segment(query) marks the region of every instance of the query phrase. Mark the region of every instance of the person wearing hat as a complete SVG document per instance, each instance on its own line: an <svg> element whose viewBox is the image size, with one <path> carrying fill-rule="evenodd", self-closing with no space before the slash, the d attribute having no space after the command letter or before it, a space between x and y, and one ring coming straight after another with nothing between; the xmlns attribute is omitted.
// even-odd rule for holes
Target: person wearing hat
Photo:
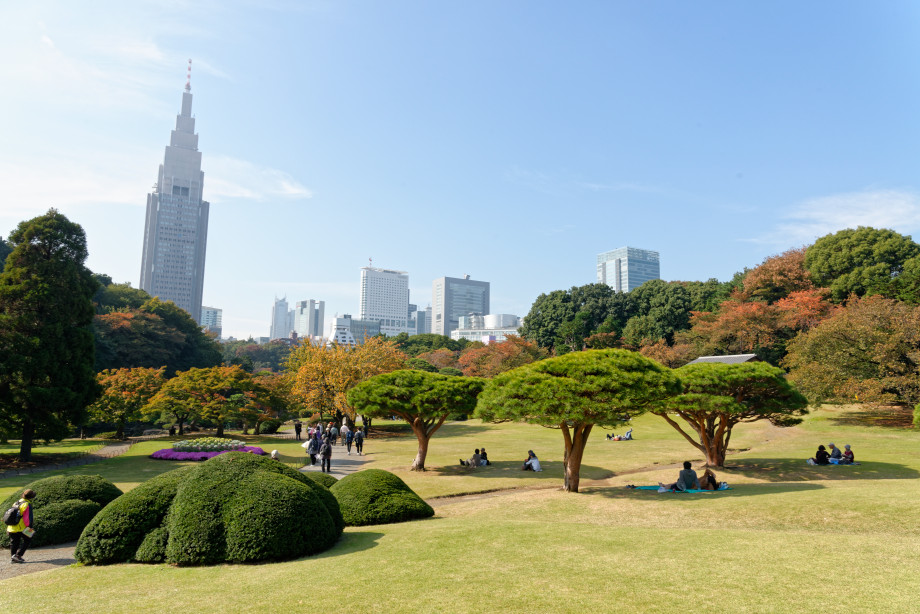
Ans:
<svg viewBox="0 0 920 614"><path fill-rule="evenodd" d="M843 456L841 450L835 446L836 445L832 442L828 444L830 451L830 457L832 464L838 464Z"/></svg>
<svg viewBox="0 0 920 614"><path fill-rule="evenodd" d="M34 535L32 508L31 502L36 496L35 490L28 489L23 492L22 498L15 504L19 506L20 518L18 524L6 526L10 537L11 563L24 563L23 555L29 547L33 533Z"/></svg>
<svg viewBox="0 0 920 614"><path fill-rule="evenodd" d="M843 464L854 464L855 460L854 452L853 454L850 444L845 444L845 450L843 453L843 457L840 463Z"/></svg>

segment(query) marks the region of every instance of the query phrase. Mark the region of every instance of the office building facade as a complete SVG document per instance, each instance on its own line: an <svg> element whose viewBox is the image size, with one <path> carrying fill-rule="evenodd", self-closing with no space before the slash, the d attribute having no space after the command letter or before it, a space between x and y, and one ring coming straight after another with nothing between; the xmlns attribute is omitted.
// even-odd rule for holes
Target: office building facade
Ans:
<svg viewBox="0 0 920 614"><path fill-rule="evenodd" d="M213 307L201 306L201 318L200 325L207 331L215 333L218 339L221 339L222 329L222 309Z"/></svg>
<svg viewBox="0 0 920 614"><path fill-rule="evenodd" d="M408 274L405 272L372 267L363 267L361 271L359 320L380 322L380 331L387 336L394 336L404 332L409 333L409 303Z"/></svg>
<svg viewBox="0 0 920 614"><path fill-rule="evenodd" d="M450 337L452 331L459 328L459 318L463 316L488 314L490 306L490 282L471 280L468 274L461 278L444 277L434 280L432 287L432 313L430 323L430 332Z"/></svg>
<svg viewBox="0 0 920 614"><path fill-rule="evenodd" d="M148 194L140 282L140 288L164 301L171 301L188 312L195 321L201 324L201 314L209 209L209 203L202 199L204 174L201 170L201 153L198 149L198 136L195 132L195 118L191 115L192 95L188 82L182 96L181 109L159 170L158 179L153 192Z"/></svg>
<svg viewBox="0 0 920 614"><path fill-rule="evenodd" d="M280 339L286 339L290 337L290 333L294 330L293 314L293 310L290 310L286 298L276 299L273 307L270 332L269 336L271 340Z"/></svg>
<svg viewBox="0 0 920 614"><path fill-rule="evenodd" d="M311 300L299 301L295 304L293 311L293 329L301 338L308 337L322 337L324 329L324 301Z"/></svg>
<svg viewBox="0 0 920 614"><path fill-rule="evenodd" d="M613 288L618 292L628 292L638 287L647 281L660 278L659 252L629 247L623 247L597 255L597 282L605 284Z"/></svg>

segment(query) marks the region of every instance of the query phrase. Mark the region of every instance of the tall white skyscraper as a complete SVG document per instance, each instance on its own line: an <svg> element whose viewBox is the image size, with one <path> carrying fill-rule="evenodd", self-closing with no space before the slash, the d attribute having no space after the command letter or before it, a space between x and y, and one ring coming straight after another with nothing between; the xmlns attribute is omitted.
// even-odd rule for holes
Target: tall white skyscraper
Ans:
<svg viewBox="0 0 920 614"><path fill-rule="evenodd" d="M381 332L388 336L394 336L403 332L409 332L408 323L408 309L409 301L408 276L407 272L370 267L362 267L361 274L359 320L374 320L380 322Z"/></svg>
<svg viewBox="0 0 920 614"><path fill-rule="evenodd" d="M647 281L660 278L659 253L656 251L646 250L630 247L622 247L617 249L597 255L597 282L610 286L618 292L628 292L638 287Z"/></svg>
<svg viewBox="0 0 920 614"><path fill-rule="evenodd" d="M159 166L158 180L153 192L148 194L140 284L140 288L164 301L169 300L188 312L194 320L200 324L209 211L209 203L202 199L203 180L204 174L201 170L201 153L198 149L198 136L195 132L195 118L191 115L192 99L189 80L186 84L175 129L171 133L170 144L165 148L164 163Z"/></svg>
<svg viewBox="0 0 920 614"><path fill-rule="evenodd" d="M430 332L450 337L451 332L459 327L459 317L473 314L483 316L489 313L490 307L490 282L471 280L468 274L461 278L444 277L434 280L432 288L432 313L430 321Z"/></svg>
<svg viewBox="0 0 920 614"><path fill-rule="evenodd" d="M293 311L293 330L297 333L299 337L322 337L324 330L324 301L317 301L312 300L300 301L296 303Z"/></svg>
<svg viewBox="0 0 920 614"><path fill-rule="evenodd" d="M278 299L276 297L272 313L272 319L270 333L270 339L286 339L290 337L290 333L294 330L293 323L293 311L289 309L286 298Z"/></svg>

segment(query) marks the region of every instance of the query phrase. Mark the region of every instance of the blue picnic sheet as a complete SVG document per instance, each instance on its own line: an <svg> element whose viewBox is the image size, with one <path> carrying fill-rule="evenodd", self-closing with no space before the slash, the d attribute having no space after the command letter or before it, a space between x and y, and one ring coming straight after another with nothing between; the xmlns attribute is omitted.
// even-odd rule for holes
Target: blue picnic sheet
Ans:
<svg viewBox="0 0 920 614"><path fill-rule="evenodd" d="M682 491L669 491L667 492L682 493L707 493L718 492L720 491L715 491L699 489L689 489ZM634 490L645 490L658 491L659 486L637 486ZM728 488L722 490L728 490L732 487L726 487Z"/></svg>

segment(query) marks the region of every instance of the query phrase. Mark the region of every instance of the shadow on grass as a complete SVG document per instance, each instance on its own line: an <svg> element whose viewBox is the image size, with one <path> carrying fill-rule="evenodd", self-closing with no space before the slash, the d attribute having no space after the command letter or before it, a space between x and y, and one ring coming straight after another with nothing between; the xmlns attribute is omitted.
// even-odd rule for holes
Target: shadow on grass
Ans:
<svg viewBox="0 0 920 614"><path fill-rule="evenodd" d="M767 459L746 458L735 460L723 469L715 469L719 480L731 481L727 476L738 474L774 482L825 480L866 480L915 479L920 477L920 472L908 466L892 463L872 462L855 465L838 465L816 466L808 465L804 459Z"/></svg>
<svg viewBox="0 0 920 614"><path fill-rule="evenodd" d="M831 424L842 426L870 426L894 428L911 428L913 419L913 410L909 407L892 406L874 407L865 406L860 410L843 412L836 414L828 419Z"/></svg>
<svg viewBox="0 0 920 614"><path fill-rule="evenodd" d="M618 487L588 487L580 489L581 494L596 495L611 499L640 499L662 497L671 497L679 500L704 497L732 498L774 494L782 492L800 492L824 489L825 487L819 484L804 482L778 482L767 484L743 484L724 491L709 491L698 493L659 493L654 490L643 490L629 489L624 486Z"/></svg>
<svg viewBox="0 0 920 614"><path fill-rule="evenodd" d="M462 466L458 463L454 465L430 468L430 472L442 475L485 478L491 479L498 478L518 479L525 478L535 478L543 480L561 480L564 474L563 463L551 461L547 462L541 462L542 472L525 471L521 469L524 461L494 461L491 465L473 468ZM583 479L605 479L615 476L614 472L604 468L582 464L579 476Z"/></svg>
<svg viewBox="0 0 920 614"><path fill-rule="evenodd" d="M342 534L341 538L331 549L324 552L306 557L312 559L334 557L346 554L368 550L377 546L377 542L385 534L371 531L350 531Z"/></svg>

